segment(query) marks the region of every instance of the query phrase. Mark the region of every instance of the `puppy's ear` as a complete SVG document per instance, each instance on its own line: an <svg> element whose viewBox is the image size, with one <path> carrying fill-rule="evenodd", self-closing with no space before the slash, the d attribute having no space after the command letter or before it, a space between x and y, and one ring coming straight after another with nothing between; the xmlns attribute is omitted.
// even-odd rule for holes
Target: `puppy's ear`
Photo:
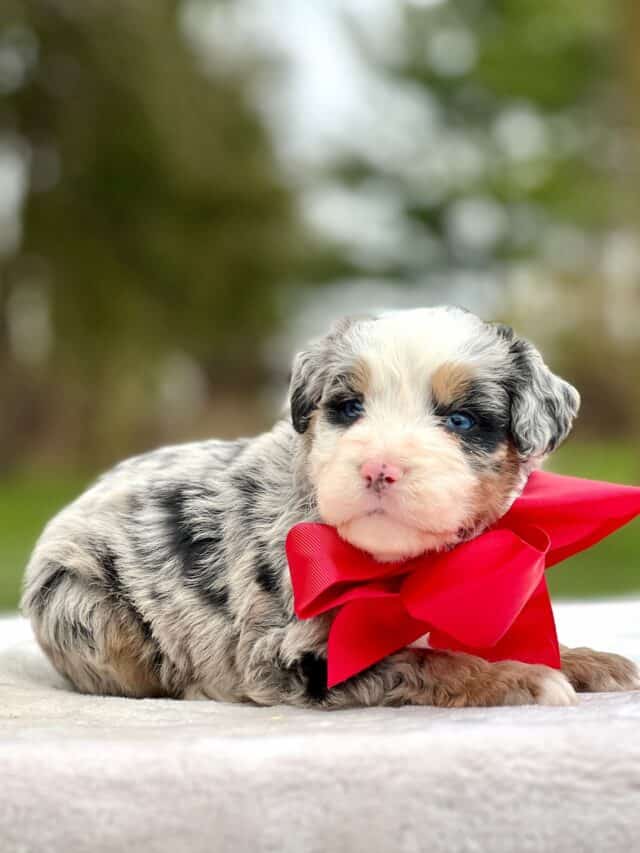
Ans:
<svg viewBox="0 0 640 853"><path fill-rule="evenodd" d="M538 350L529 342L516 336L509 327L501 326L497 328L499 335L508 341L512 360L512 376L510 381L511 403L511 433L517 449L523 457L542 456L551 452L568 436L580 406L580 395L573 386L550 371Z"/></svg>
<svg viewBox="0 0 640 853"><path fill-rule="evenodd" d="M319 341L308 350L298 353L294 360L289 393L292 422L295 430L302 435L307 429L313 412L318 406L322 396L325 379L325 365L322 358L322 349Z"/></svg>
<svg viewBox="0 0 640 853"><path fill-rule="evenodd" d="M314 410L319 406L328 377L349 356L348 333L357 323L376 319L369 315L343 317L332 328L327 335L311 343L308 349L299 353L294 359L289 394L292 422L296 431L301 434L306 432Z"/></svg>

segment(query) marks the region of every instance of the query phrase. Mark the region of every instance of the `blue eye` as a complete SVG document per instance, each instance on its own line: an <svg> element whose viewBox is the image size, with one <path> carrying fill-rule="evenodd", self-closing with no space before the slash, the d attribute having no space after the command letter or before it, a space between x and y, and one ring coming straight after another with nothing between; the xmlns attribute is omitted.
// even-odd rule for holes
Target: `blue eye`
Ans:
<svg viewBox="0 0 640 853"><path fill-rule="evenodd" d="M336 424L336 426L349 426L357 421L364 413L364 402L355 398L347 400L340 400L330 405L327 412L328 417L330 422Z"/></svg>
<svg viewBox="0 0 640 853"><path fill-rule="evenodd" d="M472 429L476 425L476 421L470 414L463 412L453 412L446 419L446 428L455 432L466 432Z"/></svg>
<svg viewBox="0 0 640 853"><path fill-rule="evenodd" d="M339 408L344 416L350 419L355 419L361 416L365 410L363 404L360 400L354 399L344 401Z"/></svg>

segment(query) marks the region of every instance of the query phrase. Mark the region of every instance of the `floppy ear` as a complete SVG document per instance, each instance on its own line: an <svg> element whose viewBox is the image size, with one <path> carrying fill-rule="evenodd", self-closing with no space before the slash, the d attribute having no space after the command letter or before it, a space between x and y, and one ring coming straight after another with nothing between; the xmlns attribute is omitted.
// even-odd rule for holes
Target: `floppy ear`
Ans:
<svg viewBox="0 0 640 853"><path fill-rule="evenodd" d="M298 433L303 434L307 429L313 412L318 406L322 396L324 386L326 365L322 357L322 349L319 341L308 350L297 354L293 364L289 395L292 421L294 428Z"/></svg>
<svg viewBox="0 0 640 853"><path fill-rule="evenodd" d="M376 318L371 315L346 316L335 323L327 335L311 343L308 349L299 353L294 360L291 379L289 396L293 426L298 433L306 432L313 413L320 403L327 379L334 367L347 357L348 350L345 339L347 333L353 326L362 321L369 321Z"/></svg>
<svg viewBox="0 0 640 853"><path fill-rule="evenodd" d="M510 341L510 349L513 359L511 387L511 433L517 449L523 457L541 456L551 452L567 437L580 407L580 395L573 386L550 371L538 350L527 341L516 337L508 327L500 327L498 332Z"/></svg>

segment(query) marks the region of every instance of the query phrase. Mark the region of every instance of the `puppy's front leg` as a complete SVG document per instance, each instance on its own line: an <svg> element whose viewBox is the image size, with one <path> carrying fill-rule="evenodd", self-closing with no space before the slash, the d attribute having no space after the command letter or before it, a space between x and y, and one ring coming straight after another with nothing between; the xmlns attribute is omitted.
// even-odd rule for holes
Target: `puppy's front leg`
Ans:
<svg viewBox="0 0 640 853"><path fill-rule="evenodd" d="M510 661L493 663L465 654L407 649L395 654L330 690L326 689L326 643L301 645L303 639L310 640L310 623L295 623L287 628L273 630L255 643L243 669L243 693L245 698L264 705L283 703L332 709L379 705L396 706L410 704L450 707L536 704L551 705L569 705L576 701L575 692L563 674L553 669Z"/></svg>
<svg viewBox="0 0 640 853"><path fill-rule="evenodd" d="M640 689L640 673L636 664L626 658L616 654L603 652L598 652L586 647L572 648L561 646L561 664L562 670L575 689L580 692L603 692L624 691Z"/></svg>

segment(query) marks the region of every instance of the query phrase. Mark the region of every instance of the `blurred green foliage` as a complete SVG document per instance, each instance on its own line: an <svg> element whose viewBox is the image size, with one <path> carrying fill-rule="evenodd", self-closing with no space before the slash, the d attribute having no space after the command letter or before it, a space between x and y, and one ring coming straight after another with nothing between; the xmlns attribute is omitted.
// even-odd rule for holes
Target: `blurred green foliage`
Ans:
<svg viewBox="0 0 640 853"><path fill-rule="evenodd" d="M579 388L584 399L579 428L581 438L635 436L640 418L640 333L640 262L638 218L640 207L640 14L637 2L613 3L604 0L451 0L435 3L405 2L398 31L385 40L356 16L346 16L346 24L376 84L373 90L370 134L344 140L326 171L353 195L375 195L394 205L397 242L388 254L372 251L353 254L361 273L429 291L430 282L465 280L487 281L499 292L497 314L540 345L550 364Z"/></svg>
<svg viewBox="0 0 640 853"><path fill-rule="evenodd" d="M500 315L540 342L552 365L579 386L584 402L576 437L552 461L564 473L640 483L637 425L640 421L639 277L625 273L640 203L640 6L636 0L446 0L430 3L397 1L401 28L384 39L346 13L342 22L375 82L366 100L367 132L348 134L324 162L296 172L283 163L254 96L274 68L255 52L232 64L196 52L180 26L185 0L3 0L0 24L0 167L8 152L25 167L25 198L14 246L3 243L5 222L0 218L0 608L14 607L28 550L47 519L78 492L88 478L74 472L95 470L129 453L163 442L214 434L248 434L269 423L273 408L264 397L276 375L267 344L290 322L291 304L303 289L341 278L414 289L417 302L429 302L437 283L463 273L501 287ZM640 531L637 523L549 574L556 595L590 595L639 590ZM386 222L390 236L356 248L340 235L319 236L301 215L307 192L326 186L382 203L396 212ZM198 0L204 8L224 0Z"/></svg>
<svg viewBox="0 0 640 853"><path fill-rule="evenodd" d="M0 610L12 610L17 606L22 575L32 547L47 521L60 509L78 494L89 479L78 475L73 476L68 472L49 473L43 471L28 474L16 472L0 481Z"/></svg>
<svg viewBox="0 0 640 853"><path fill-rule="evenodd" d="M541 255L551 225L583 229L592 238L610 230L625 197L632 203L639 186L620 180L620 151L629 141L629 113L622 92L624 78L620 50L623 21L622 8L605 0L548 0L452 0L435 4L405 3L399 47L391 51L357 18L348 19L353 37L373 75L385 84L377 93L376 107L380 112L381 146L370 145L367 139L355 137L336 154L333 174L356 191L377 182L389 196L400 200L409 228L406 254L398 253L387 267L372 255L370 271L410 281L426 272L466 268L476 271L503 261ZM467 242L455 227L456 203L470 199L493 203L478 214L498 218L494 238ZM407 129L404 156L391 156L384 149L388 116L396 104L413 104L388 135ZM410 250L419 235L432 254ZM365 269L368 258L359 259Z"/></svg>
<svg viewBox="0 0 640 853"><path fill-rule="evenodd" d="M553 568L548 574L549 588L555 597L584 597L617 595L640 591L640 519L635 521L594 547ZM549 469L564 474L635 485L640 483L640 455L636 442L627 444L607 442L581 443L570 439L550 460Z"/></svg>
<svg viewBox="0 0 640 853"><path fill-rule="evenodd" d="M416 301L429 301L437 276L485 272L504 290L500 313L540 341L554 366L579 385L585 400L582 423L594 433L626 436L640 417L639 335L616 337L611 328L640 304L638 280L632 283L612 319L612 295L597 271L596 247L627 222L640 197L632 92L638 72L630 31L635 7L599 1L448 0L431 4L399 2L400 35L370 39L371 29L345 14L346 27L375 79L368 105L369 133L353 134L327 154L326 166L295 173L279 157L254 95L273 69L257 50L234 64L194 49L180 21L190 0L92 0L86 3L4 0L0 38L0 146L14 147L28 175L20 236L14 250L0 256L0 453L0 471L41 461L93 467L154 443L201 435L230 424L233 407L261 426L269 417L262 395L274 372L265 345L290 321L290 307L300 289L343 276L416 286ZM356 194L375 195L398 207L391 252L353 250L312 233L300 213L307 190L330 181ZM552 302L532 291L516 305L522 287L508 272L533 259L553 281ZM2 76L16 61L22 70L12 83ZM198 0L201 8L224 5L223 0ZM568 314L574 319L557 329L557 319Z"/></svg>
<svg viewBox="0 0 640 853"><path fill-rule="evenodd" d="M24 209L24 234L17 253L0 263L0 397L6 416L0 422L0 468L14 464L61 435L57 448L72 457L75 451L91 464L100 447L114 454L152 436L159 426L153 413L165 359L173 354L186 354L197 366L209 396L240 383L248 394L261 387L266 375L261 344L282 322L283 294L320 256L295 214L295 198L276 161L269 137L248 95L257 70L249 65L238 71L202 65L178 26L181 4L172 0L98 0L88 3L51 3L46 0L4 0L0 34L7 45L26 55L24 81L0 99L0 138L14 140L29 160L31 182ZM47 359L32 363L12 352L8 315L23 293L22 303L35 293L46 299L55 335Z"/></svg>

